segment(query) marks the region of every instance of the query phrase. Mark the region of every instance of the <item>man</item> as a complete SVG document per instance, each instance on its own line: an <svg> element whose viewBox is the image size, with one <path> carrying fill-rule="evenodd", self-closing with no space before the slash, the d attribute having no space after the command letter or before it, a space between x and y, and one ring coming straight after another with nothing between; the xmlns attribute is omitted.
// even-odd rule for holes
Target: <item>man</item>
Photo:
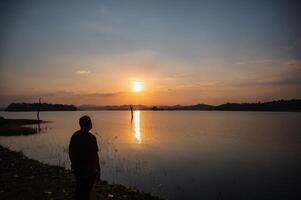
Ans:
<svg viewBox="0 0 301 200"><path fill-rule="evenodd" d="M96 138L93 134L89 132L92 128L92 124L91 120L89 116L82 116L79 121L80 126L80 130L77 131L72 135L69 146L69 155L71 162L71 168L75 175L76 183L75 196L75 200L89 200L91 191L95 180L99 180L100 176L100 170L98 152L98 147Z"/></svg>

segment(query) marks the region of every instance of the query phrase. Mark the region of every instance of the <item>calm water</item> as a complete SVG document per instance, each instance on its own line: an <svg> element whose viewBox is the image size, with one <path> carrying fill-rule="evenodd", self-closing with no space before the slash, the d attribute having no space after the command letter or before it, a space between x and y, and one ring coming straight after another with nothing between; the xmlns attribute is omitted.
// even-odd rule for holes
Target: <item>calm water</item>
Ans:
<svg viewBox="0 0 301 200"><path fill-rule="evenodd" d="M92 117L93 127L92 132L96 134L101 151L100 154L102 170L102 178L112 183L119 183L138 188L169 199L273 199L277 196L281 199L293 199L300 182L301 156L300 152L301 142L301 113L269 112L219 112L191 111L164 111L160 112L146 111L136 111L132 122L129 111L78 111L76 112L41 112L41 119L52 122L42 125L42 133L26 136L0 137L0 144L7 147L24 152L27 156L50 164L59 165L70 168L68 156L68 146L70 137L78 128L78 121L79 117L86 114ZM14 113L0 112L0 116L8 118L36 118L36 113L26 112Z"/></svg>

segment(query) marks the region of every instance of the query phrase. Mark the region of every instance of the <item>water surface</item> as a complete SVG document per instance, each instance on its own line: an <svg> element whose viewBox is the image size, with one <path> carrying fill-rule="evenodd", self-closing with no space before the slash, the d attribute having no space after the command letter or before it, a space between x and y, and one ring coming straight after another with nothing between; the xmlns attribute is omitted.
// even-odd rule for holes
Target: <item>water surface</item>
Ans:
<svg viewBox="0 0 301 200"><path fill-rule="evenodd" d="M301 113L287 112L242 112L200 111L135 111L133 119L128 111L78 111L74 112L41 112L40 118L51 123L43 124L41 133L27 136L0 137L0 144L15 150L24 152L27 156L49 164L60 165L70 169L70 163L68 157L68 146L70 137L78 128L78 119L83 115L88 114L93 119L93 127L92 131L97 137L100 150L100 162L102 170L102 178L112 183L119 183L138 188L169 199L255 199L294 199L297 194L296 189L300 183ZM36 112L0 112L0 116L8 118L36 118Z"/></svg>

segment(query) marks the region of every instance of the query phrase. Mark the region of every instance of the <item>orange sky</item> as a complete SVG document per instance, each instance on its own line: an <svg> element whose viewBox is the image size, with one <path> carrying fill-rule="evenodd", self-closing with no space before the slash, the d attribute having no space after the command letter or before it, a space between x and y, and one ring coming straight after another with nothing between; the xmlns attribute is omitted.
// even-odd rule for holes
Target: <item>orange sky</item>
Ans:
<svg viewBox="0 0 301 200"><path fill-rule="evenodd" d="M43 101L51 103L87 104L104 105L136 104L157 105L192 104L200 103L219 104L226 102L252 102L284 99L301 98L301 22L299 17L299 9L284 2L276 2L270 6L256 2L226 4L222 3L193 1L187 4L182 1L170 4L166 1L161 1L116 3L99 1L92 3L75 3L69 6L55 2L44 3L37 1L29 1L25 4L10 2L3 4L4 9L1 13L2 26L0 38L0 106L5 106L12 102L36 102L40 96ZM144 88L139 94L132 91L131 81L144 81Z"/></svg>

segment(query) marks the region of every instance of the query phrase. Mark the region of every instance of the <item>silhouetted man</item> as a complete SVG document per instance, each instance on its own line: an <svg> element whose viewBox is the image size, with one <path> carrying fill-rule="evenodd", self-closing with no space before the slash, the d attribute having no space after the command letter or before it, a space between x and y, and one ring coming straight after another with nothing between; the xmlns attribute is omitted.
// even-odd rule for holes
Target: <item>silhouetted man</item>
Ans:
<svg viewBox="0 0 301 200"><path fill-rule="evenodd" d="M88 200L90 197L90 193L93 186L95 180L99 180L100 172L99 160L98 153L98 147L96 138L93 134L89 132L92 128L92 124L91 120L89 116L82 116L79 121L80 126L80 130L77 131L72 135L69 146L69 155L71 162L71 167L75 175L76 183L75 196L75 200Z"/></svg>

